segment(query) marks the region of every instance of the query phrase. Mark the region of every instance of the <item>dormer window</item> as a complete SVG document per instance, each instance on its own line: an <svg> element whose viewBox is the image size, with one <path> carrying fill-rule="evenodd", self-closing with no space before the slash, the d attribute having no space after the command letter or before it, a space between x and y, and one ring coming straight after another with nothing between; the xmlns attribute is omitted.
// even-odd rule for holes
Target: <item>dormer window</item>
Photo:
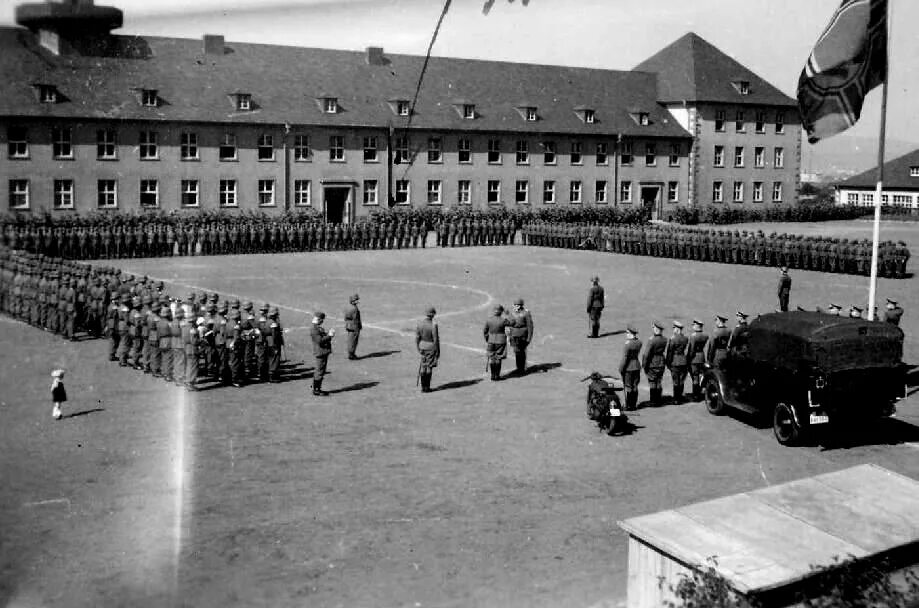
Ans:
<svg viewBox="0 0 919 608"><path fill-rule="evenodd" d="M593 109L584 109L584 122L587 124L593 124L595 121L595 113Z"/></svg>
<svg viewBox="0 0 919 608"><path fill-rule="evenodd" d="M651 124L651 120L649 112L639 108L635 108L628 111L635 123L641 126L647 126Z"/></svg>
<svg viewBox="0 0 919 608"><path fill-rule="evenodd" d="M474 119L476 115L475 104L465 103L462 106L462 114L464 119Z"/></svg>
<svg viewBox="0 0 919 608"><path fill-rule="evenodd" d="M638 121L639 125L644 126L650 125L649 124L649 116L647 112L640 112L638 115Z"/></svg>
<svg viewBox="0 0 919 608"><path fill-rule="evenodd" d="M911 166L910 169L910 177L919 177L919 166Z"/></svg>
<svg viewBox="0 0 919 608"><path fill-rule="evenodd" d="M595 110L593 108L581 105L582 106L577 106L573 109L577 115L584 123L589 124L594 124L596 120Z"/></svg>
<svg viewBox="0 0 919 608"><path fill-rule="evenodd" d="M40 103L54 104L58 102L58 91L54 85L42 84L37 85Z"/></svg>
<svg viewBox="0 0 919 608"><path fill-rule="evenodd" d="M252 108L252 103L251 94L245 93L236 93L236 106L237 110L242 111L250 111Z"/></svg>
<svg viewBox="0 0 919 608"><path fill-rule="evenodd" d="M410 112L410 103L405 100L398 100L396 103L396 113L400 116L409 116Z"/></svg>
<svg viewBox="0 0 919 608"><path fill-rule="evenodd" d="M742 95L749 95L750 91L750 82L746 80L735 80L733 84L736 90Z"/></svg>
<svg viewBox="0 0 919 608"><path fill-rule="evenodd" d="M154 89L141 89L141 101L143 106L150 107L158 107L158 91Z"/></svg>
<svg viewBox="0 0 919 608"><path fill-rule="evenodd" d="M323 110L325 113L334 114L338 112L338 105L337 98L333 97L325 97L322 99L323 105Z"/></svg>

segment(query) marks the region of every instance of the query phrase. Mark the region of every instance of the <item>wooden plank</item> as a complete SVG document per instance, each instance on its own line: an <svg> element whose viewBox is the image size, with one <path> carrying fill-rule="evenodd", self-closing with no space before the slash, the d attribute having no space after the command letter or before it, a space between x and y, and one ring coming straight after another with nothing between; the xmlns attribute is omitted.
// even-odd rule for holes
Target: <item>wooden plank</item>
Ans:
<svg viewBox="0 0 919 608"><path fill-rule="evenodd" d="M919 503L919 482L874 465L862 465L847 470L821 475L814 478L819 482L846 494L872 502L913 531L907 537L901 540L902 544L916 540L919 535L919 511L916 507Z"/></svg>
<svg viewBox="0 0 919 608"><path fill-rule="evenodd" d="M665 605L667 601L677 600L669 588L678 584L682 575L692 576L691 570L631 536L629 542L629 554L627 601L628 608L659 608ZM664 580L663 586L659 583L661 576Z"/></svg>

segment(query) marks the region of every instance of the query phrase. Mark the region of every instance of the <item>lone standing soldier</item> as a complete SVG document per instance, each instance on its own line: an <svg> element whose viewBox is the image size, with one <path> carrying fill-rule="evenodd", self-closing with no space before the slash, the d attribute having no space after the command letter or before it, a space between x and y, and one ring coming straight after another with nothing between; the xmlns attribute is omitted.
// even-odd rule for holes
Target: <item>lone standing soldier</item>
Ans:
<svg viewBox="0 0 919 608"><path fill-rule="evenodd" d="M510 323L504 315L504 307L498 304L493 310L492 316L487 319L483 330L483 334L486 344L486 354L487 362L490 372L490 380L495 381L500 379L502 361L506 356L507 337L505 331Z"/></svg>
<svg viewBox="0 0 919 608"><path fill-rule="evenodd" d="M514 301L514 309L510 316L510 342L515 354L516 374L523 376L526 372L526 349L533 339L534 327L530 311L525 308L523 299L519 298Z"/></svg>
<svg viewBox="0 0 919 608"><path fill-rule="evenodd" d="M350 306L345 312L344 317L347 334L347 338L348 360L355 360L359 358L356 355L356 350L359 340L360 333L362 329L361 315L358 307L359 299L359 295L354 293L349 300Z"/></svg>
<svg viewBox="0 0 919 608"><path fill-rule="evenodd" d="M662 336L663 327L655 321L652 326L653 335L650 339L642 361L642 367L648 379L650 391L650 401L653 407L661 405L662 399L662 390L661 383L665 367L665 353L668 341Z"/></svg>
<svg viewBox="0 0 919 608"><path fill-rule="evenodd" d="M641 365L639 359L642 346L642 342L637 337L638 331L629 325L626 330L626 339L621 360L619 366L619 372L623 382L625 397L625 408L628 412L637 408Z"/></svg>
<svg viewBox="0 0 919 608"><path fill-rule="evenodd" d="M899 306L897 301L887 297L886 309L882 320L893 325L899 326L901 318L904 312L903 308Z"/></svg>
<svg viewBox="0 0 919 608"><path fill-rule="evenodd" d="M599 285L599 278L595 275L592 279L592 286L589 291L587 306L587 312L589 318L591 333L588 337L593 338L597 338L599 334L600 320L605 303L605 293L603 287Z"/></svg>
<svg viewBox="0 0 919 608"><path fill-rule="evenodd" d="M788 274L788 268L783 266L781 270L777 293L779 301L779 307L781 312L787 312L789 309L789 300L792 281Z"/></svg>
<svg viewBox="0 0 919 608"><path fill-rule="evenodd" d="M322 326L325 318L325 312L316 312L312 320L311 335L313 346L313 352L315 359L315 366L313 374L313 396L328 396L329 392L321 390L322 382L327 369L328 358L332 351L332 342L335 332L334 327L327 332Z"/></svg>
<svg viewBox="0 0 919 608"><path fill-rule="evenodd" d="M426 310L424 319L418 322L416 330L415 344L421 358L419 365L419 377L423 394L431 392L431 381L434 367L438 364L440 353L440 346L438 325L433 320L436 313L434 306L429 306Z"/></svg>
<svg viewBox="0 0 919 608"><path fill-rule="evenodd" d="M713 367L719 367L727 356L728 350L728 344L731 333L726 327L727 318L720 315L715 315L716 323L716 328L706 345L706 362Z"/></svg>
<svg viewBox="0 0 919 608"><path fill-rule="evenodd" d="M670 369L671 373L673 388L673 401L678 404L682 402L685 381L689 359L687 355L689 343L689 339L683 334L684 325L678 321L673 321L673 334L667 343L665 354L665 364Z"/></svg>
<svg viewBox="0 0 919 608"><path fill-rule="evenodd" d="M694 319L692 323L692 332L689 338L688 347L689 371L692 387L693 399L697 401L702 398L701 391L701 377L705 360L705 347L709 338L703 331L704 324L700 321Z"/></svg>

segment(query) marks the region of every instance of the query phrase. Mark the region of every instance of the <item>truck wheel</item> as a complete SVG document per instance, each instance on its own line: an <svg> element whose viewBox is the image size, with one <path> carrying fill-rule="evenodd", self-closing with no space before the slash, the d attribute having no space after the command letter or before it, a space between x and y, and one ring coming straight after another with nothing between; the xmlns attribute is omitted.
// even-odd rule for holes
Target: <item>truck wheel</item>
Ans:
<svg viewBox="0 0 919 608"><path fill-rule="evenodd" d="M790 406L784 403L778 403L775 408L773 418L773 428L776 439L781 445L788 446L795 445L800 442L802 434L802 428L795 419L793 410Z"/></svg>
<svg viewBox="0 0 919 608"><path fill-rule="evenodd" d="M710 379L705 383L704 390L705 401L708 412L714 415L724 415L726 408L720 390L718 382L714 379Z"/></svg>

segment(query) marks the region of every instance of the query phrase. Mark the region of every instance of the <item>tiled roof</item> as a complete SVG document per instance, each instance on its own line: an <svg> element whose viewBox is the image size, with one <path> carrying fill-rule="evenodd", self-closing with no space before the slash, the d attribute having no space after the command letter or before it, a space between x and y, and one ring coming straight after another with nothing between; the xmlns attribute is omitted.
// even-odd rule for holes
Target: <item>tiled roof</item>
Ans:
<svg viewBox="0 0 919 608"><path fill-rule="evenodd" d="M919 149L884 163L883 189L888 190L919 190L919 176L911 177L910 173L911 168L916 168L919 172ZM877 167L849 178L836 185L841 188L876 188L877 180Z"/></svg>
<svg viewBox="0 0 919 608"><path fill-rule="evenodd" d="M634 68L638 71L655 72L659 74L659 90L658 99L662 102L708 102L757 105L786 106L797 106L796 101L783 93L747 68L696 34L688 33ZM749 82L749 93L743 96L732 83L743 80Z"/></svg>
<svg viewBox="0 0 919 608"><path fill-rule="evenodd" d="M246 123L400 127L408 118L395 115L390 100L412 100L423 57L385 54L385 65L368 65L365 53L360 52L228 42L224 55L204 54L202 40L153 37L115 36L120 56L56 56L39 47L27 29L0 27L0 71L5 85L0 100L0 116L39 116ZM656 100L656 76L647 73L432 57L411 123L413 127L428 129L676 137L691 137ZM67 101L55 104L39 104L33 87L37 82L54 84ZM157 108L141 106L139 89L156 89L161 102ZM232 94L249 92L254 111L237 112ZM517 108L522 99L537 107L538 121L526 122ZM629 115L628 107L648 111L652 124L640 127ZM455 104L458 98L475 105L476 119L464 119ZM319 97L337 96L340 113L323 113ZM595 109L595 124L586 124L574 109L579 105Z"/></svg>

